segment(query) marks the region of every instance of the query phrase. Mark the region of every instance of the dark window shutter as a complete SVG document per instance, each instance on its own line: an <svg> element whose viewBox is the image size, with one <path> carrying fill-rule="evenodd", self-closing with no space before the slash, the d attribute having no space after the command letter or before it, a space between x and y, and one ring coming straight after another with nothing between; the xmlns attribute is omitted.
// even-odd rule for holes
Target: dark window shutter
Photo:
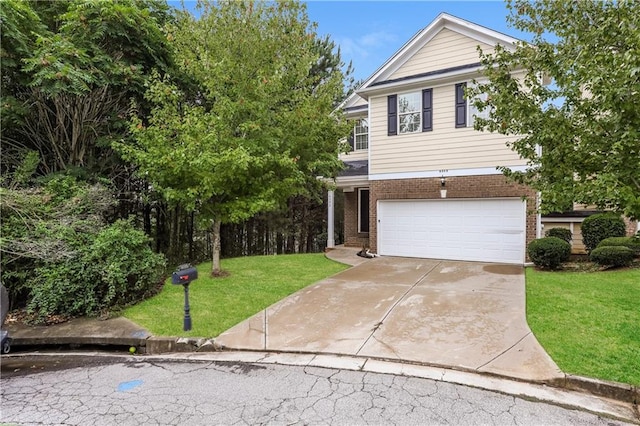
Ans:
<svg viewBox="0 0 640 426"><path fill-rule="evenodd" d="M360 212L359 210L360 222L360 227L358 231L362 233L369 233L369 189L363 189L358 192L360 197L359 204Z"/></svg>
<svg viewBox="0 0 640 426"><path fill-rule="evenodd" d="M355 130L353 128L352 130L348 137L347 141L351 148L351 152L355 150L354 138L354 134Z"/></svg>
<svg viewBox="0 0 640 426"><path fill-rule="evenodd" d="M455 99L456 121L456 128L466 127L467 123L467 105L465 97L465 93L466 83L460 83L455 85Z"/></svg>
<svg viewBox="0 0 640 426"><path fill-rule="evenodd" d="M422 132L433 130L432 118L433 119L432 94L432 89L424 89L422 92Z"/></svg>
<svg viewBox="0 0 640 426"><path fill-rule="evenodd" d="M397 95L389 95L388 98L388 136L397 135Z"/></svg>

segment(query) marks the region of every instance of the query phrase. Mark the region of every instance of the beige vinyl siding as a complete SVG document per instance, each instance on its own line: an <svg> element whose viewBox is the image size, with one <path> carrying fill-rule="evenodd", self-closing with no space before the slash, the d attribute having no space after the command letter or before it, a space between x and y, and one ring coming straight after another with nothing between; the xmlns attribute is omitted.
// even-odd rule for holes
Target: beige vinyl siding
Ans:
<svg viewBox="0 0 640 426"><path fill-rule="evenodd" d="M356 95L355 100L352 105L349 106L351 107L355 107L367 105L367 101L361 97Z"/></svg>
<svg viewBox="0 0 640 426"><path fill-rule="evenodd" d="M568 229L572 231L572 240L571 244L572 248L571 252L574 254L586 254L586 250L582 239L581 226L581 219L578 219L574 222L554 222L554 218L543 218L542 221L544 228L543 237L546 232L553 228L561 228Z"/></svg>
<svg viewBox="0 0 640 426"><path fill-rule="evenodd" d="M493 52L493 47L456 32L444 28L414 55L396 71L391 75L390 79L395 79L448 68L458 66L475 63L480 61L477 46L480 45L485 53Z"/></svg>
<svg viewBox="0 0 640 426"><path fill-rule="evenodd" d="M375 174L417 172L478 168L525 165L526 161L521 159L504 144L515 137L494 133L474 131L473 127L455 128L455 93L454 84L433 88L433 131L387 136L387 96L381 96L370 99L371 116L370 125L370 145L371 155L368 173Z"/></svg>

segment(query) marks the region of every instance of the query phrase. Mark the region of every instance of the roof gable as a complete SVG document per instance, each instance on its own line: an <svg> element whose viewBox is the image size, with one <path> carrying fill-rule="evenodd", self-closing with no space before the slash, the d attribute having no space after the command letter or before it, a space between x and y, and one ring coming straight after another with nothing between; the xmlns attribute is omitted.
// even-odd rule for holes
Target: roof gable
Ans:
<svg viewBox="0 0 640 426"><path fill-rule="evenodd" d="M468 52L470 45L474 51L476 45L487 46L491 47L499 44L508 48L513 46L519 40L501 33L442 12L432 23L417 33L363 83L358 92L366 98L366 92L369 87L378 86L388 81L395 81L409 76L407 72L399 69L406 67L410 71L412 59L428 44L433 41L438 42L445 37L453 39L457 36L459 41L462 35L465 39L465 47ZM437 74L438 70L423 70L419 74ZM479 67L479 58L476 58L475 62ZM443 71L449 71L450 67L444 67Z"/></svg>

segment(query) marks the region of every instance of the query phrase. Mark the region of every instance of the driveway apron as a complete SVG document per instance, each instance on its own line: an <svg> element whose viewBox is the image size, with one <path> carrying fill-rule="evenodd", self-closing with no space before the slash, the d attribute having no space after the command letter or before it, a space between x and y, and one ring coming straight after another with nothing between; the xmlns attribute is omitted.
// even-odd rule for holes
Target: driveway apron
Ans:
<svg viewBox="0 0 640 426"><path fill-rule="evenodd" d="M543 381L563 376L561 372L535 339L526 322L524 272L521 266L387 257L369 260L343 272L301 290L221 334L215 341L227 348L236 349L339 354L405 361L485 372L527 380Z"/></svg>

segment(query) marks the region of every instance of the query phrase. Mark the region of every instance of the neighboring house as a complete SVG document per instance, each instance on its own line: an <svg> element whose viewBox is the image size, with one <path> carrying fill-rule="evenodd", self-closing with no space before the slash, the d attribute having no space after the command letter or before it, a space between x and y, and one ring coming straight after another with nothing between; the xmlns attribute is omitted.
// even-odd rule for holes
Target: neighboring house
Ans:
<svg viewBox="0 0 640 426"><path fill-rule="evenodd" d="M341 107L354 124L353 136L349 141L353 151L341 156L347 168L336 180L337 189L345 193L345 246L365 246L382 255L513 263L525 263L526 244L541 234L541 219L536 213L536 194L530 188L509 182L496 167L504 166L523 171L527 163L505 145L509 137L494 133L473 130L474 116L478 114L464 95L465 87L481 77L478 46L488 53L498 44L510 48L517 39L447 14L441 14L428 26L419 32L374 73Z"/></svg>

